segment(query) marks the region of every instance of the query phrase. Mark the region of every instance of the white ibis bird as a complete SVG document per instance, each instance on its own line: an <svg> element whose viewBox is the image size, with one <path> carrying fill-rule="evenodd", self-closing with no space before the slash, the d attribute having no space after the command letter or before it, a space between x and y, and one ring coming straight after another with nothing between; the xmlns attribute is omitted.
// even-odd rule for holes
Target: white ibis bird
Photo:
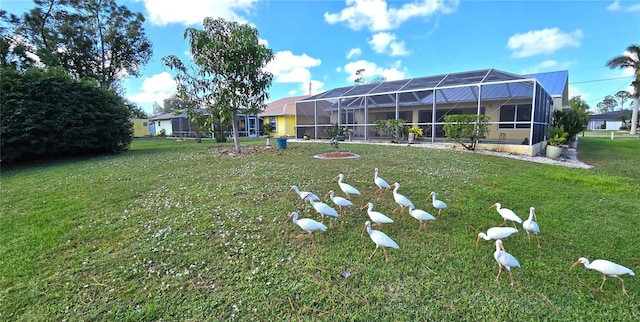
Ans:
<svg viewBox="0 0 640 322"><path fill-rule="evenodd" d="M297 212L293 212L288 217L287 221L292 219L293 223L297 225L304 230L308 232L312 241L312 246L315 246L315 240L314 242L313 232L318 231L326 231L327 227L323 224L312 219L305 218L301 219L298 219L299 214ZM299 239L305 236L301 234L295 237Z"/></svg>
<svg viewBox="0 0 640 322"><path fill-rule="evenodd" d="M621 281L623 293L628 296L625 286L624 281L619 275L628 274L632 276L635 276L634 272L630 269L618 264L612 262L607 260L600 259L594 260L591 264L587 258L581 257L570 267L570 271L574 267L580 264L584 264L585 268L592 269L598 271L603 274L603 279L602 283L600 287L600 291L603 291L603 287L606 281L607 276L616 277Z"/></svg>
<svg viewBox="0 0 640 322"><path fill-rule="evenodd" d="M510 227L493 227L488 229L486 233L480 232L477 237L476 243L476 247L481 239L487 240L494 240L503 239L519 231L518 229Z"/></svg>
<svg viewBox="0 0 640 322"><path fill-rule="evenodd" d="M338 206L341 211L342 211L342 207L349 207L354 206L352 202L344 198L339 196L335 196L333 190L330 190L328 194L328 195L334 204Z"/></svg>
<svg viewBox="0 0 640 322"><path fill-rule="evenodd" d="M373 224L378 226L385 223L393 223L394 221L390 218L380 212L374 211L373 212L373 207L374 207L372 202L370 202L366 204L361 208L363 210L368 207L367 212L370 218L370 219L375 223Z"/></svg>
<svg viewBox="0 0 640 322"><path fill-rule="evenodd" d="M410 205L409 208L409 212L411 216L418 220L419 220L420 224L419 229L424 228L426 229L426 225L427 221L433 220L437 219L435 217L425 211L420 209L415 209L414 205Z"/></svg>
<svg viewBox="0 0 640 322"><path fill-rule="evenodd" d="M320 199L319 197L311 192L305 191L300 191L298 187L296 185L292 185L288 192L295 191L298 196L300 197L301 201L304 201L306 196L309 195L309 199L308 197L307 200L315 200L319 201Z"/></svg>
<svg viewBox="0 0 640 322"><path fill-rule="evenodd" d="M348 184L343 182L344 176L343 174L340 174L333 179L338 178L338 183L342 191L346 194L348 199L350 199L351 194L355 195L359 195L361 194L359 190L352 186Z"/></svg>
<svg viewBox="0 0 640 322"><path fill-rule="evenodd" d="M371 239L376 245L374 252L369 256L369 260L374 256L379 247L382 247L384 254L386 263L389 261L386 251L386 247L391 247L396 249L400 248L399 247L396 242L395 242L383 232L376 230L372 230L370 221L366 221L363 230L367 231Z"/></svg>
<svg viewBox="0 0 640 322"><path fill-rule="evenodd" d="M496 250L494 253L494 258L498 263L499 267L499 271L495 281L497 283L499 282L499 278L503 268L506 268L509 272L510 281L510 285L513 287L515 284L514 280L512 276L511 268L516 267L520 267L520 264L517 259L510 254L505 251L502 241L499 239L495 241Z"/></svg>
<svg viewBox="0 0 640 322"><path fill-rule="evenodd" d="M538 248L541 248L540 243L539 237L538 235L540 231L539 226L534 220L533 220L535 216L537 221L537 218L534 207L530 207L530 211L528 219L526 220L522 223L523 229L527 232L527 236L530 243L530 233L534 234L537 240Z"/></svg>
<svg viewBox="0 0 640 322"><path fill-rule="evenodd" d="M436 194L435 192L431 192L429 196L430 197L432 198L432 204L434 208L438 209L438 215L441 215L441 211L447 207L446 203L445 203L442 201L436 199Z"/></svg>
<svg viewBox="0 0 640 322"><path fill-rule="evenodd" d="M415 208L415 207L411 201L406 197L398 192L399 187L400 189L400 185L397 181L393 184L395 187L393 191L393 196L395 201L400 207L400 209L394 209L393 211L394 213L399 210L400 210L401 213L405 208L407 208L411 206Z"/></svg>
<svg viewBox="0 0 640 322"><path fill-rule="evenodd" d="M324 217L327 216L337 218L339 215L337 211L328 205L320 201L312 200L310 200L311 204L316 211L317 212L321 215L322 219L322 221L324 221ZM330 227L332 227L332 223L330 220Z"/></svg>
<svg viewBox="0 0 640 322"><path fill-rule="evenodd" d="M513 222L514 228L515 226L515 222L522 224L522 219L517 216L513 211L507 208L502 208L501 204L499 203L495 203L489 208L491 208L495 207L500 216L504 219L504 224L508 220Z"/></svg>
<svg viewBox="0 0 640 322"><path fill-rule="evenodd" d="M383 178L379 177L379 172L378 168L375 168L374 181L375 184L378 188L375 193L377 194L378 193L385 189L390 189L390 186Z"/></svg>

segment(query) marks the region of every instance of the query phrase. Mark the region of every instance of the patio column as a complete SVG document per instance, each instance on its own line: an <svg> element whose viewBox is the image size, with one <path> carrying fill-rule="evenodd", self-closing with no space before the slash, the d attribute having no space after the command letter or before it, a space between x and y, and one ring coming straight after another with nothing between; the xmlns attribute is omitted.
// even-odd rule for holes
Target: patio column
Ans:
<svg viewBox="0 0 640 322"><path fill-rule="evenodd" d="M436 129L435 121L436 123L436 100L437 90L435 89L433 90L432 101L432 121L431 119L432 125L432 143L436 142L435 141Z"/></svg>
<svg viewBox="0 0 640 322"><path fill-rule="evenodd" d="M533 89L532 104L530 120L529 146L533 145L533 140L534 124L536 107L536 103L538 96L537 90L538 91L537 85L537 81L533 80Z"/></svg>

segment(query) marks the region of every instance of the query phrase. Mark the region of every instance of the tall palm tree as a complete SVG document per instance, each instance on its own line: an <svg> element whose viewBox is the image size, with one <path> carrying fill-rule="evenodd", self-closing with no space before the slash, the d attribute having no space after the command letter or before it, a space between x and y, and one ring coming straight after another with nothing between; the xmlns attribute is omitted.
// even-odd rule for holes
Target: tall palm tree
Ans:
<svg viewBox="0 0 640 322"><path fill-rule="evenodd" d="M632 84L634 91L632 95L633 99L633 108L630 134L634 135L637 133L638 113L640 102L640 45L630 45L626 50L628 54L626 55L615 57L607 62L607 66L612 69L619 68L630 68L634 71L635 79Z"/></svg>

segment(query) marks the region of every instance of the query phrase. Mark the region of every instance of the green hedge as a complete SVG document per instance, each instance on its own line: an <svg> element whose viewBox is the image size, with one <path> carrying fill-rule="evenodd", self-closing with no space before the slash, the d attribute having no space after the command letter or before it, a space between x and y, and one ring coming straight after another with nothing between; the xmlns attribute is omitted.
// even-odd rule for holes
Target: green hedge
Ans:
<svg viewBox="0 0 640 322"><path fill-rule="evenodd" d="M128 149L132 139L132 124L129 120L130 113L119 96L90 82L74 80L64 72L56 69L44 70L33 68L21 72L11 67L3 67L0 71L0 104L1 108L0 147L0 156L3 163L44 158L73 156L116 152Z"/></svg>

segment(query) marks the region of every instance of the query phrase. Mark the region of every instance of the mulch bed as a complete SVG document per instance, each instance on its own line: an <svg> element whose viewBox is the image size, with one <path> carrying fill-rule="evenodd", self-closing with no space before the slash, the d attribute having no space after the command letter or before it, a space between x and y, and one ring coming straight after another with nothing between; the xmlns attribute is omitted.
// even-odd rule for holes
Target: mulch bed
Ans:
<svg viewBox="0 0 640 322"><path fill-rule="evenodd" d="M344 159L355 158L359 158L360 156L356 154L348 152L326 152L328 153L323 153L315 155L314 156L315 158L324 159Z"/></svg>

